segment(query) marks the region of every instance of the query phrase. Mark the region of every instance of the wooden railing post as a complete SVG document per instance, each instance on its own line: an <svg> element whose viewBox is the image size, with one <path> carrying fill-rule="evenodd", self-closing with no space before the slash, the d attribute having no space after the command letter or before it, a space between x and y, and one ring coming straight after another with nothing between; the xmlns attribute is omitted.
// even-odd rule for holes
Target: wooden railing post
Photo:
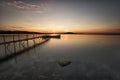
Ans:
<svg viewBox="0 0 120 80"><path fill-rule="evenodd" d="M21 45L20 40L20 34L18 34L19 46L19 50L21 50L20 43Z"/></svg>
<svg viewBox="0 0 120 80"><path fill-rule="evenodd" d="M27 43L27 47L29 47L29 45L28 34L26 34Z"/></svg>
<svg viewBox="0 0 120 80"><path fill-rule="evenodd" d="M13 33L13 41L14 49L14 53L16 53L16 46L14 40L15 42L15 38Z"/></svg>
<svg viewBox="0 0 120 80"><path fill-rule="evenodd" d="M4 44L4 46L5 56L7 53L7 49L6 44ZM3 33L3 42L5 43L6 41L5 35Z"/></svg>
<svg viewBox="0 0 120 80"><path fill-rule="evenodd" d="M35 44L34 33L33 35L33 40L34 46Z"/></svg>

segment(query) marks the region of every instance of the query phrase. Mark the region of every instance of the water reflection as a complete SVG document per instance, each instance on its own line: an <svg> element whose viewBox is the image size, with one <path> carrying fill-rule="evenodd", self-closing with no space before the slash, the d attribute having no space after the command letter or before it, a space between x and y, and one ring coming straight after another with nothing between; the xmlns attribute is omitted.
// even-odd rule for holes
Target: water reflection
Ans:
<svg viewBox="0 0 120 80"><path fill-rule="evenodd" d="M110 35L105 36L107 35L65 35L61 37L63 38L61 39L73 40L71 39L76 40L78 40L88 42L90 41L103 43L110 44L120 43L120 36L118 35L112 35L114 36Z"/></svg>
<svg viewBox="0 0 120 80"><path fill-rule="evenodd" d="M51 39L48 43L43 46L38 46L30 50L28 51L30 52L25 52L19 56L17 56L8 61L3 64L0 64L0 71L1 71L0 75L1 75L0 79L5 80L6 80L9 78L11 80L21 80L19 79L28 80L36 80L34 79L41 80L87 80L119 80L120 72L120 63L119 65L120 59L120 48L119 50L120 44L120 36L111 36L83 35L62 35L61 39ZM58 66L60 65L57 63L61 61L68 61L72 63L65 67Z"/></svg>

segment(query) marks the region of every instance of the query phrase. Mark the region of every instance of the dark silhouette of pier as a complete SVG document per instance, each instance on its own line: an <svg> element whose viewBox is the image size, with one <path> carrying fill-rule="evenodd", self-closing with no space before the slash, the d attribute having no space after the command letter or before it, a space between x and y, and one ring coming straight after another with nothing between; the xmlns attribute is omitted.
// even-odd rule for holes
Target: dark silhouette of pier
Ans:
<svg viewBox="0 0 120 80"><path fill-rule="evenodd" d="M2 56L0 56L0 63L1 63L15 57L16 56L17 56L25 52L30 50L31 49L43 44L50 40L50 38L42 38L45 36L47 35L42 35L42 36L39 34L30 34L33 36L29 38L28 35L29 34L26 34L26 38L22 39L20 34L18 35L10 35L12 37L12 41L6 41L7 38L5 38L9 35L5 35L3 34L1 37L3 38L3 42L0 43L0 45L4 46L4 55ZM11 51L9 48L10 46L11 48L11 44L13 46L13 50ZM31 40L33 44L32 46L29 45ZM17 36L18 39L16 41L15 36ZM20 47L17 47L18 46Z"/></svg>
<svg viewBox="0 0 120 80"><path fill-rule="evenodd" d="M35 37L33 33L33 37L32 38L28 38L28 35L26 35L26 39L20 39L20 35L13 35L13 40L11 41L6 41L5 36L5 35L2 36L4 41L5 42L1 42L0 45L5 44L15 43L18 42L30 40L38 38L42 38L44 36L39 36ZM17 36L19 37L19 40L14 40L14 37Z"/></svg>

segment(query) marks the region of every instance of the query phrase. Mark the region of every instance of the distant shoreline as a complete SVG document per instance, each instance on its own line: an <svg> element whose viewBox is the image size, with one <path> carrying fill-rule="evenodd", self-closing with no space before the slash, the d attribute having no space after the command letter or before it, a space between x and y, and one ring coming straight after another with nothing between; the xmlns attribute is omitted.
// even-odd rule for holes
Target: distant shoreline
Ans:
<svg viewBox="0 0 120 80"><path fill-rule="evenodd" d="M64 32L52 33L48 33L36 32L22 31L0 31L0 34L73 34L77 35L75 34L80 35L120 35L120 33L84 33L80 32L82 33L69 32Z"/></svg>

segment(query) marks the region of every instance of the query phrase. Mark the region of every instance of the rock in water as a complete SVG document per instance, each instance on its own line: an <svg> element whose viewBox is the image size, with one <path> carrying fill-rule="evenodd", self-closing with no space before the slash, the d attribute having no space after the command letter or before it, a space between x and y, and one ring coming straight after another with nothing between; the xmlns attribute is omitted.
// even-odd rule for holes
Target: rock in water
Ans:
<svg viewBox="0 0 120 80"><path fill-rule="evenodd" d="M64 67L71 64L71 61L59 61L58 64L62 67Z"/></svg>

